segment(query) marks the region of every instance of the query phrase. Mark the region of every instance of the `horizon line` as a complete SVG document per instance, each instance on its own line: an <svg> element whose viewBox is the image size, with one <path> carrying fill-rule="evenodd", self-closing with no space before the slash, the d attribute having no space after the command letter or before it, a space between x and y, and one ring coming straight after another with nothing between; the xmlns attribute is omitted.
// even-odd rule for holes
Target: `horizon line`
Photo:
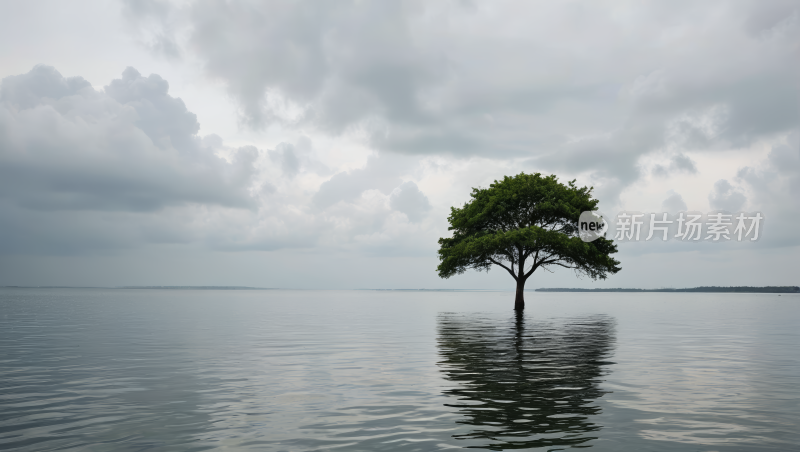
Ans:
<svg viewBox="0 0 800 452"><path fill-rule="evenodd" d="M5 285L0 288L37 289L98 289L121 290L349 290L372 291L425 291L444 292L467 291L484 291L488 292L497 291L505 292L509 291L513 293L514 289L483 289L461 288L320 288L313 289L305 288L291 288L239 286L205 285L201 286L187 285L153 285L131 286L77 286L55 285ZM701 286L686 288L670 288L664 287L648 289L636 288L549 288L524 289L527 292L691 292L744 292L753 290L788 293L800 293L800 287L793 285L783 286Z"/></svg>

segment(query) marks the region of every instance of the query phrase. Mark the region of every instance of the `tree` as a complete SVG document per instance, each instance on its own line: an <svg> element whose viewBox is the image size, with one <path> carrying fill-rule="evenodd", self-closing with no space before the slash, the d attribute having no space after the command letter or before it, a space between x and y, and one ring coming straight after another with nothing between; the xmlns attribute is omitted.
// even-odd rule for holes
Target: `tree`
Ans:
<svg viewBox="0 0 800 452"><path fill-rule="evenodd" d="M531 174L522 173L513 177L507 176L485 188L473 188L470 201L461 208L451 208L448 230L453 231L452 238L440 238L438 274L445 279L470 269L489 271L493 264L502 267L516 280L515 311L524 309L524 287L528 278L539 268L549 271L552 266L573 269L579 275L585 275L593 279L606 279L607 275L620 271L619 262L610 256L618 250L612 241L601 237L588 243L580 239L577 222L582 211L594 211L599 201L591 198L593 188L577 187L574 180L564 184L560 183L555 175L543 176L539 173Z"/></svg>

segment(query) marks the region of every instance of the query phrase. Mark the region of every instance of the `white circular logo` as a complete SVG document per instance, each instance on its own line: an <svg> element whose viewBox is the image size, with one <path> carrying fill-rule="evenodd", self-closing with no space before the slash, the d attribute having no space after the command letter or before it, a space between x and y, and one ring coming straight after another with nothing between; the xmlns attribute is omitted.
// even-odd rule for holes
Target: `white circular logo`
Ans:
<svg viewBox="0 0 800 452"><path fill-rule="evenodd" d="M600 237L604 237L609 228L609 224L605 219L605 215L598 211L585 211L580 214L578 225L579 237L585 242L590 242L595 240Z"/></svg>

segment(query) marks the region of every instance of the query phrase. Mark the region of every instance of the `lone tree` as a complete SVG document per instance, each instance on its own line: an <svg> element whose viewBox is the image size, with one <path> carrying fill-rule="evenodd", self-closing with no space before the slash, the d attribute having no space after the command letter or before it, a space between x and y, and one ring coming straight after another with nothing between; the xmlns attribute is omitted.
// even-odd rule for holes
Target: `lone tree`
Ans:
<svg viewBox="0 0 800 452"><path fill-rule="evenodd" d="M472 199L461 208L452 208L448 219L453 238L440 238L438 274L444 279L464 272L468 269L489 270L493 264L502 267L516 280L515 310L524 310L524 286L528 278L539 268L546 270L553 266L568 268L594 279L605 279L609 273L614 274L620 270L619 262L610 256L618 250L612 241L601 237L588 243L581 240L577 223L582 211L594 211L599 201L591 197L592 188L577 187L574 180L564 184L560 183L555 175L543 176L539 173L531 174L522 173L513 177L507 176L485 188L473 188Z"/></svg>

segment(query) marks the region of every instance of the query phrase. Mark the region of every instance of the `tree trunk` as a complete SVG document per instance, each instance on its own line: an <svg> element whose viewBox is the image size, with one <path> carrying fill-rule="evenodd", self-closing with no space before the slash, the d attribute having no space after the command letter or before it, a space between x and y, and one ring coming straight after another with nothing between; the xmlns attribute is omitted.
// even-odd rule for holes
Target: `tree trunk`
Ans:
<svg viewBox="0 0 800 452"><path fill-rule="evenodd" d="M520 277L517 281L516 293L514 310L519 311L523 311L525 307L524 296L524 291L525 279Z"/></svg>

